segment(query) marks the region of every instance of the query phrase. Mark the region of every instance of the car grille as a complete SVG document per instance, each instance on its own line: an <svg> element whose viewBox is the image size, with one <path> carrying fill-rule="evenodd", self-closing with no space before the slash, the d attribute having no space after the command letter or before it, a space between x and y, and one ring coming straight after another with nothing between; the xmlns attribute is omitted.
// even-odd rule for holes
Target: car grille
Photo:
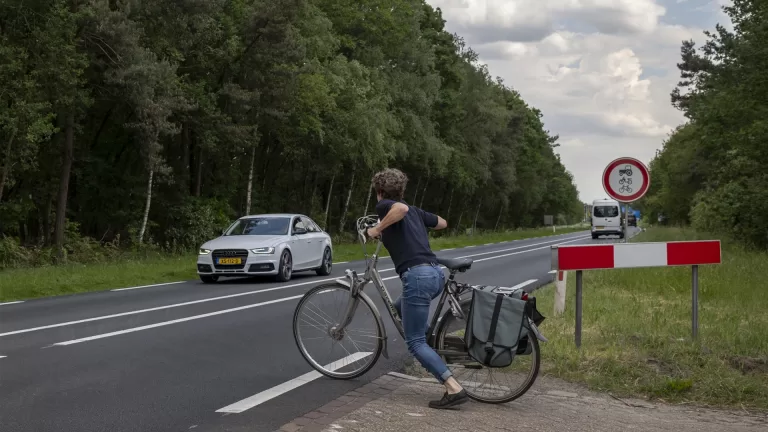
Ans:
<svg viewBox="0 0 768 432"><path fill-rule="evenodd" d="M246 263L248 255L248 251L243 249L224 249L220 250L213 250L212 255L215 269L234 270L243 269ZM217 264L218 258L237 258L241 258L241 264L237 265L223 264Z"/></svg>

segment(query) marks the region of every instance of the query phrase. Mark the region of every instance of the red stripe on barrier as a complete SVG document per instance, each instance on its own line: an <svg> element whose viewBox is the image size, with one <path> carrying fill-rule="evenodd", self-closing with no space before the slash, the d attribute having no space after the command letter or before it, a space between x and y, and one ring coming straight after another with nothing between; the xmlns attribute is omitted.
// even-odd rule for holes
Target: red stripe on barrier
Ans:
<svg viewBox="0 0 768 432"><path fill-rule="evenodd" d="M614 268L614 252L613 245L605 245L591 246L571 246L558 248L558 270L580 270L595 269Z"/></svg>
<svg viewBox="0 0 768 432"><path fill-rule="evenodd" d="M671 242L667 243L667 265L671 266L694 265L721 264L721 249L719 241L712 241Z"/></svg>

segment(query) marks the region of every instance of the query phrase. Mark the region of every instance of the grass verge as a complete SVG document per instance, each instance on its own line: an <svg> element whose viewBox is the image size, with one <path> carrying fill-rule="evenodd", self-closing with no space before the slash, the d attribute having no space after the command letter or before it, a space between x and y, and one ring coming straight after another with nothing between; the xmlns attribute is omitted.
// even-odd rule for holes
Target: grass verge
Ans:
<svg viewBox="0 0 768 432"><path fill-rule="evenodd" d="M197 278L194 255L180 256L153 255L148 257L122 259L116 262L14 269L0 271L0 302L29 299L48 296L68 294L193 279ZM430 241L434 250L438 250L520 239L549 236L553 234L551 228L538 230L522 230L472 236L457 236L436 238ZM334 248L334 262L342 262L362 259L362 250L360 244L336 244ZM557 234L581 231L586 228L569 227L558 229ZM386 249L382 249L383 256L387 255Z"/></svg>
<svg viewBox="0 0 768 432"><path fill-rule="evenodd" d="M668 402L737 407L764 410L768 409L768 305L763 278L768 272L768 253L749 251L723 240L723 264L718 266L701 266L700 272L699 342L691 342L691 271L689 267L585 271L583 277L584 314L581 353L574 346L575 273L568 274L566 313L558 318L553 316L554 286L549 286L536 292L538 307L548 318L542 325L542 331L551 340L542 347L544 372L567 380L585 383L595 390L608 391L617 396L639 396ZM671 228L650 228L634 241L662 241L702 239L707 237L690 230Z"/></svg>

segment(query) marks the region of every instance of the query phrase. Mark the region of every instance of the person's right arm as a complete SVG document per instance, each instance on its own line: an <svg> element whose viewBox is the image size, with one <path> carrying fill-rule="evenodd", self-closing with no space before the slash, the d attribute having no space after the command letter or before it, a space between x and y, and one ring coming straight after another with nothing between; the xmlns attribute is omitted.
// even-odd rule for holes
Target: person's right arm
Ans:
<svg viewBox="0 0 768 432"><path fill-rule="evenodd" d="M431 213L427 212L422 209L419 209L423 220L426 227L431 228L437 230L445 229L447 226L447 221L441 217Z"/></svg>
<svg viewBox="0 0 768 432"><path fill-rule="evenodd" d="M441 217L439 216L437 216L438 220L438 222L436 226L432 229L438 230L441 230L447 228L447 221Z"/></svg>

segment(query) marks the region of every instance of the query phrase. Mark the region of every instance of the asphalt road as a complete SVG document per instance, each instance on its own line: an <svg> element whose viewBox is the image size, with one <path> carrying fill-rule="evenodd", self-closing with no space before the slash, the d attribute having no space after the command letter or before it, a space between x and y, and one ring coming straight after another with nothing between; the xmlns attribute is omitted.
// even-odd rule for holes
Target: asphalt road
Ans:
<svg viewBox="0 0 768 432"><path fill-rule="evenodd" d="M408 355L406 347L386 315L390 360L381 357L375 368L359 379L342 381L320 378L286 392L272 389L313 370L298 353L292 334L292 316L299 297L318 282L342 276L345 268L364 270L362 261L334 265L331 277L297 273L291 281L282 284L260 279L231 280L208 286L196 281L117 291L105 291L0 305L0 432L177 431L271 431L292 420L389 371L400 369ZM550 246L560 244L593 243L587 231L543 238L514 241L438 252L441 257L472 257L475 261L471 270L458 279L475 284L510 286L522 284L529 290L550 282ZM264 391L272 397L240 413L223 413L215 411ZM402 289L388 258L378 264L394 299ZM376 298L377 306L384 312L380 299Z"/></svg>

